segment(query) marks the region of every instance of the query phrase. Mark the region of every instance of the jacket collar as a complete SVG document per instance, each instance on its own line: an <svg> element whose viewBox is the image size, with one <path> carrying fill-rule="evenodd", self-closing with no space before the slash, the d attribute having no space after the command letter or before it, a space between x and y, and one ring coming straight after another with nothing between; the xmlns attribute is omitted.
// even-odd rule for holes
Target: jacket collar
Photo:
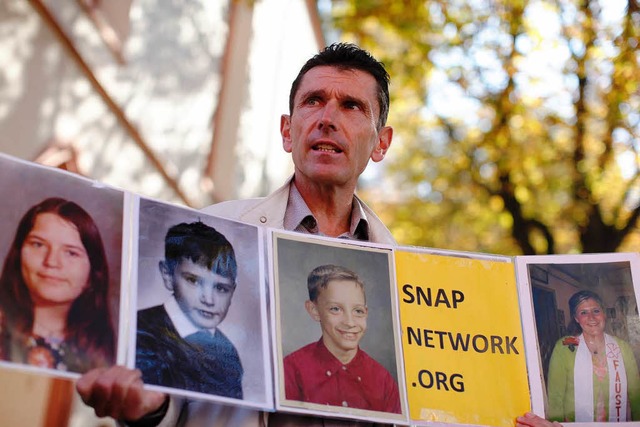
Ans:
<svg viewBox="0 0 640 427"><path fill-rule="evenodd" d="M280 229L284 229L284 219L288 201L290 188L293 181L293 175L280 188L245 211L238 218L240 221ZM358 201L366 216L369 228L369 242L388 244L392 246L396 244L395 240L389 231L382 222L376 215L361 199L354 195L355 199Z"/></svg>

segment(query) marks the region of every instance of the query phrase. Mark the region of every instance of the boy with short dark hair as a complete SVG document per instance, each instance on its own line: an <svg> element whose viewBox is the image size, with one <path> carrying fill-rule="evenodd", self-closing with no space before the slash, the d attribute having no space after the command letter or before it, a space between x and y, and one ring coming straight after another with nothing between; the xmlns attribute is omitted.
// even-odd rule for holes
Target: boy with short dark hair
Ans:
<svg viewBox="0 0 640 427"><path fill-rule="evenodd" d="M309 299L305 303L305 307L311 318L320 323L322 334L320 340L302 347L284 358L285 390L285 397L291 400L393 413L401 413L398 387L394 379L384 367L359 348L359 343L366 330L368 311L363 283L355 273L343 267L334 265L323 265L314 269L308 276L308 284Z"/></svg>
<svg viewBox="0 0 640 427"><path fill-rule="evenodd" d="M216 327L225 319L236 286L237 266L234 251L229 241L215 229L199 222L183 223L170 227L165 238L165 259L158 264L164 284L174 295L163 304L139 311L137 319L136 366L141 370L144 383L152 384L241 399L243 369L237 352L230 340Z"/></svg>

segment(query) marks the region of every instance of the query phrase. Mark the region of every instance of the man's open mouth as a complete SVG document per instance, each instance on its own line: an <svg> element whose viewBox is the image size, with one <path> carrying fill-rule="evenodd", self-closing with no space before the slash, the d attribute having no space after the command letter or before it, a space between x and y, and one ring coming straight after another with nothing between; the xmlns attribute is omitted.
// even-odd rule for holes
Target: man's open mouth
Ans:
<svg viewBox="0 0 640 427"><path fill-rule="evenodd" d="M313 146L312 148L314 151L318 151L330 153L340 153L343 151L334 145L324 143L320 143Z"/></svg>

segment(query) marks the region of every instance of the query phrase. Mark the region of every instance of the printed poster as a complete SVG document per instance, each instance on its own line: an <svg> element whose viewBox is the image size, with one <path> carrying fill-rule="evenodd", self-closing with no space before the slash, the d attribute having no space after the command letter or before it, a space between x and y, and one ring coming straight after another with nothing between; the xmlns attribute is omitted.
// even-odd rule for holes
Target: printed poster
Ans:
<svg viewBox="0 0 640 427"><path fill-rule="evenodd" d="M510 258L483 256L478 254L434 253L414 249L395 251L395 256L407 393L411 420L416 423L437 422L499 426L514 426L516 417L530 410L530 396L514 266Z"/></svg>
<svg viewBox="0 0 640 427"><path fill-rule="evenodd" d="M12 309L17 296L5 292L0 295L0 367L74 378L92 367L123 363L127 352L134 367L136 311L163 306L171 293L164 282L162 270L166 232L175 224L200 221L224 234L234 248L238 266L236 286L216 327L235 348L240 361L224 365L237 373L242 366L242 395L227 396L225 391L203 392L167 383L155 385L173 393L236 405L272 410L275 395L277 410L382 422L426 424L431 422L499 426L512 426L516 417L530 410L548 418L577 423L603 418L609 422L640 420L640 321L638 309L639 253L507 257L419 248L399 248L278 232L268 258L264 257L262 229L217 218L194 210L149 200L69 173L0 155L0 174L4 204L0 216L5 237L0 244L0 257L3 263L2 280L5 285L21 278L17 271L37 271L39 258L30 256L19 269L9 262L24 244L16 233L32 209L46 209L48 222L29 224L29 234L37 228L33 248L54 248L60 242L40 233L41 226L73 223L80 236L55 228L55 238L82 240L82 245L65 243L65 254L81 262L65 272L74 272L79 295L65 295L70 307L84 306L80 319L96 318L103 322L82 330L82 337L111 337L85 351L59 339L69 331L79 329L76 323L45 324L26 330L15 329L15 314L30 316L40 307ZM348 398L332 406L286 397L283 360L293 352L320 341L323 331L308 309L307 277L315 268L330 264L345 267L363 279L367 310L367 329L357 344L388 373L397 386L400 411L351 407ZM579 370L587 367L579 382L606 371L598 385L571 382L554 365L554 351L559 348L570 362L580 352L591 351L592 365L576 364ZM46 256L40 264L52 271L68 259ZM271 301L268 305L265 268L272 268ZM559 397L570 410L557 416L555 410ZM273 331L268 331L267 308L272 307ZM601 330L602 341L590 339L588 332ZM87 305L84 290L98 290ZM83 250L92 267L82 269ZM65 214L53 210L59 204L65 205ZM62 280L62 276L44 275L50 281ZM275 389L270 368L274 356Z"/></svg>

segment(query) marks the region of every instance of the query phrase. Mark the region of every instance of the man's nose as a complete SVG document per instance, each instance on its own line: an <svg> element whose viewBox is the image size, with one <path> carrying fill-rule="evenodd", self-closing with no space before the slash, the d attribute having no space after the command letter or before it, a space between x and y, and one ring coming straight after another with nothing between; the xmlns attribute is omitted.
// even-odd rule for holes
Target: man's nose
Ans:
<svg viewBox="0 0 640 427"><path fill-rule="evenodd" d="M336 117L335 116L337 112L337 106L335 102L331 101L325 104L321 111L321 115L318 124L318 129L325 129L327 128L332 130L336 129L335 125L335 121Z"/></svg>

